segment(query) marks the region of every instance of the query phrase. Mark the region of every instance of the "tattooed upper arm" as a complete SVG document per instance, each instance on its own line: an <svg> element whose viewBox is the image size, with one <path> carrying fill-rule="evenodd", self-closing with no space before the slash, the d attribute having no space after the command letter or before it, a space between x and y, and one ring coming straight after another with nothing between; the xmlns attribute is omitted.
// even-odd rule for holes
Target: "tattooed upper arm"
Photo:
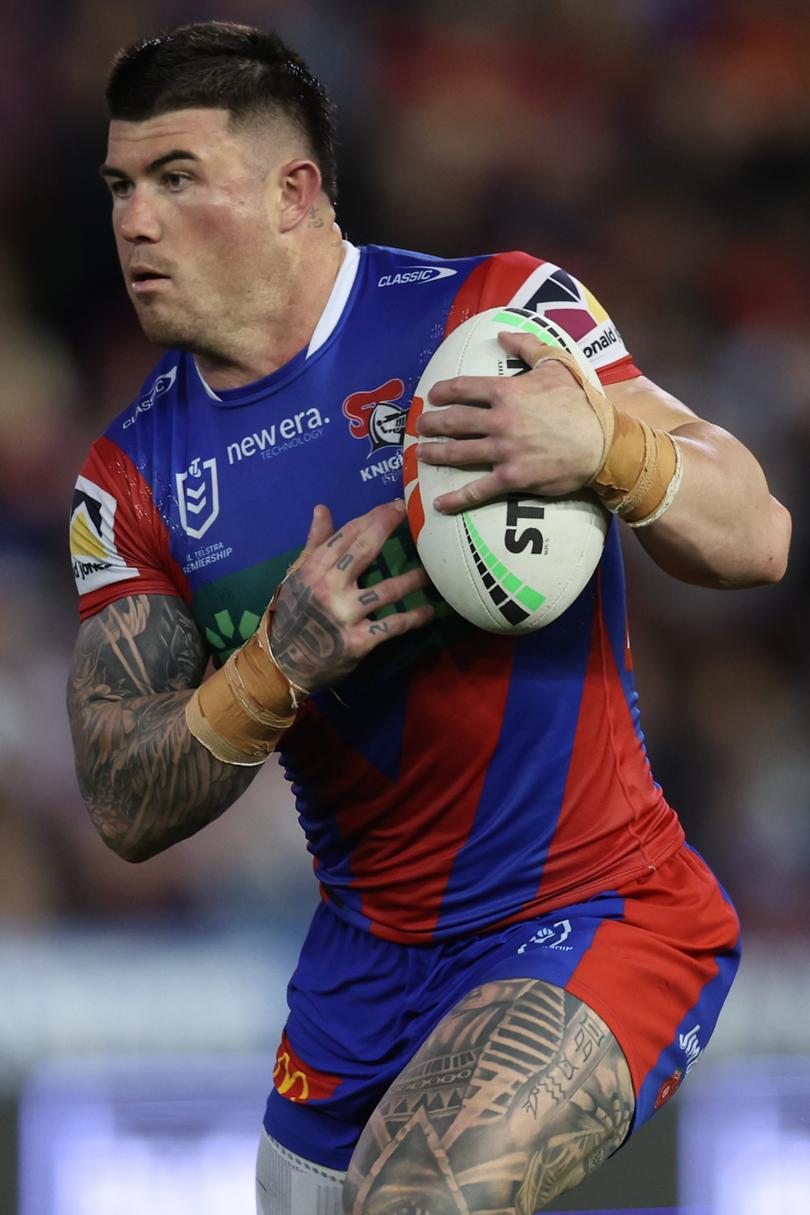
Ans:
<svg viewBox="0 0 810 1215"><path fill-rule="evenodd" d="M129 860L141 860L189 835L223 812L248 784L257 770L220 763L188 733L183 712L191 691L201 680L208 660L197 626L182 600L169 596L137 595L116 602L81 624L68 683L68 709L80 788L98 832L111 847Z"/></svg>
<svg viewBox="0 0 810 1215"><path fill-rule="evenodd" d="M183 601L177 597L141 595L119 600L83 622L78 633L69 685L70 706L77 700L107 700L192 688L200 683L206 664L206 657L197 627Z"/></svg>

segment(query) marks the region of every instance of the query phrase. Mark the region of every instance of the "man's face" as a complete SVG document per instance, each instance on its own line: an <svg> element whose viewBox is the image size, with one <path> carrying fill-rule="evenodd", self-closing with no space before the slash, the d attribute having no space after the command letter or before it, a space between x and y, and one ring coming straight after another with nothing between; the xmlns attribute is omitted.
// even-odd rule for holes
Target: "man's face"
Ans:
<svg viewBox="0 0 810 1215"><path fill-rule="evenodd" d="M110 125L107 161L102 170L113 196L113 229L126 286L147 338L159 345L183 348L203 354L228 354L229 336L255 324L272 300L274 272L279 266L279 237L275 221L274 157L264 153L257 133L239 128L231 131L226 110L200 108L175 111L140 122L113 120Z"/></svg>

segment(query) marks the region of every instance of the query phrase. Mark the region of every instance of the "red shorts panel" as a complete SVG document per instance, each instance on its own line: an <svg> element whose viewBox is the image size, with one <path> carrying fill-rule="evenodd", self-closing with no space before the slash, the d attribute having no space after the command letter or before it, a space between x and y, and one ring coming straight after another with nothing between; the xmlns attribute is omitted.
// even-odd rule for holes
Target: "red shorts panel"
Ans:
<svg viewBox="0 0 810 1215"><path fill-rule="evenodd" d="M590 947L565 986L602 1016L617 1037L629 1064L637 1097L635 1125L639 1125L675 1092L704 1049L739 965L740 922L728 897L700 855L686 845L656 871L632 882L618 892L625 900L622 921L607 920L597 929Z"/></svg>

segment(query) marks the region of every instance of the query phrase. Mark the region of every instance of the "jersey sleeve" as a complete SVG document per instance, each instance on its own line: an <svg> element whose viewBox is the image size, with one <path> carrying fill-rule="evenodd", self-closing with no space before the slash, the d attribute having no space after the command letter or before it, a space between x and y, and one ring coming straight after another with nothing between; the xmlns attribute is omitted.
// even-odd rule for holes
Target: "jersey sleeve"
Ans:
<svg viewBox="0 0 810 1215"><path fill-rule="evenodd" d="M448 320L447 333L469 317L491 307L508 306L528 309L542 315L566 331L577 343L594 368L604 385L625 381L641 375L608 313L588 288L572 275L557 265L519 251L495 255L483 261L467 279L455 301Z"/></svg>
<svg viewBox="0 0 810 1215"><path fill-rule="evenodd" d="M105 437L94 443L77 479L72 503L70 523L70 549L73 571L79 596L79 614L83 621L117 600L136 594L156 594L176 596L190 602L189 582L170 552L168 530L153 500L149 486L130 459L113 441Z"/></svg>

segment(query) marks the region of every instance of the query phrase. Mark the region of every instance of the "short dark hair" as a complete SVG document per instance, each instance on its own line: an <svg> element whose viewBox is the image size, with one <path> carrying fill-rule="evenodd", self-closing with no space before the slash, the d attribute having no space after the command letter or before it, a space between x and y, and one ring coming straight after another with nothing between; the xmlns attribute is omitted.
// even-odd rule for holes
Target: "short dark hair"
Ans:
<svg viewBox="0 0 810 1215"><path fill-rule="evenodd" d="M206 107L227 109L236 121L264 113L280 112L296 123L308 139L310 150L321 171L324 190L333 202L336 197L336 175L333 107L324 88L300 56L290 49L276 33L230 22L213 21L180 25L155 37L144 38L115 54L107 84L106 97L110 118L128 121L142 121L178 109Z"/></svg>

